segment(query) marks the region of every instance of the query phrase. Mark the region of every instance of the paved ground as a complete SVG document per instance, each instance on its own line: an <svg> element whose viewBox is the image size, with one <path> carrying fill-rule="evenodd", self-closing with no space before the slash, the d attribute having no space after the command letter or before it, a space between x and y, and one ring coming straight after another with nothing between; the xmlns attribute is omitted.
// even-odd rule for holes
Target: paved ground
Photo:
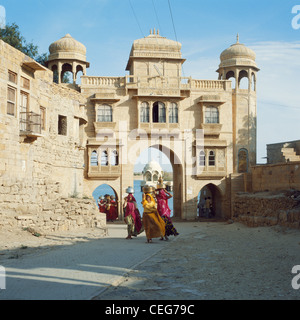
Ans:
<svg viewBox="0 0 300 320"><path fill-rule="evenodd" d="M125 240L126 228L125 224L109 224L109 236L99 239L96 234L91 233L84 239L77 238L75 243L66 244L66 235L52 237L52 241L57 240L57 245L43 246L29 250L23 243L23 249L10 250L8 255L4 250L0 251L0 263L6 270L6 290L0 290L0 300L10 299L69 300L89 299L100 300L158 300L255 299L284 299L300 300L300 290L293 289L292 280L296 275L291 272L294 265L300 265L300 230L285 230L281 228L249 228L238 223L228 224L224 222L174 222L180 234L177 238L171 237L169 241L154 240L153 244L147 244L144 234L132 240ZM300 283L296 278L294 283Z"/></svg>

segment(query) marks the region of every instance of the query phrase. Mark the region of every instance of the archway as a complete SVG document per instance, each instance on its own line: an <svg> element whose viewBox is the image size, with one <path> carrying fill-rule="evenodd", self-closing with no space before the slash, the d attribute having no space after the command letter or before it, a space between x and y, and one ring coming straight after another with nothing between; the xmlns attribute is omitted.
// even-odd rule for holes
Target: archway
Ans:
<svg viewBox="0 0 300 320"><path fill-rule="evenodd" d="M152 146L144 150L136 160L134 169L135 179L136 179L138 172L140 174L138 179L142 179L142 172L147 163L151 162L151 160L155 160L162 168L164 176L164 182L167 186L168 190L173 196L169 201L169 205L172 213L171 217L176 217L181 218L182 208L182 167L178 160L173 151L161 145L152 145ZM135 180L135 190L140 190L139 186L141 183L138 184ZM139 196L136 197L137 202L139 202ZM154 175L157 175L157 172L153 171ZM140 211L142 212L142 207L139 207ZM140 198L142 195L140 193Z"/></svg>
<svg viewBox="0 0 300 320"><path fill-rule="evenodd" d="M112 187L107 184L102 184L95 188L92 194L93 197L99 209L98 202L100 197L103 196L107 195L114 196L116 202L118 203L118 196L116 192ZM119 213L119 211L118 213L118 217L120 218ZM118 207L117 206L117 211L118 211Z"/></svg>
<svg viewBox="0 0 300 320"><path fill-rule="evenodd" d="M221 193L219 189L216 185L210 183L206 185L200 190L198 197L198 211L199 209L198 216L201 218L212 218L219 219L223 218L222 209L222 197ZM210 199L211 203L211 208L210 213L208 216L206 210L205 212L206 204L205 206L206 199Z"/></svg>

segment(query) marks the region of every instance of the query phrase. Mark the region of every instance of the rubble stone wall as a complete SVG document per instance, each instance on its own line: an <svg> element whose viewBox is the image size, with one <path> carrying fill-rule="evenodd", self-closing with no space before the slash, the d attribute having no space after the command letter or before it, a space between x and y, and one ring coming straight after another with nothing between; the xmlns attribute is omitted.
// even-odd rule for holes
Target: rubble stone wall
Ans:
<svg viewBox="0 0 300 320"><path fill-rule="evenodd" d="M236 194L233 205L233 219L236 221L241 222L251 227L266 226L273 226L278 225L290 228L300 228L300 193L298 192L289 191L284 193L274 194L270 192L251 194L243 193L245 194Z"/></svg>

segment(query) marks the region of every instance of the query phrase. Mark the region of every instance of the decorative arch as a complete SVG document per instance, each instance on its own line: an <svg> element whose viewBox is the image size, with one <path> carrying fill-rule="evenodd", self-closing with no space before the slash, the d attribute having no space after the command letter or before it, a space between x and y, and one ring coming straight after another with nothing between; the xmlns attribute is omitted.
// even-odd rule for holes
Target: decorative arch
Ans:
<svg viewBox="0 0 300 320"><path fill-rule="evenodd" d="M239 89L248 89L249 87L249 83L248 72L245 70L241 70L239 73L238 81L238 85Z"/></svg>
<svg viewBox="0 0 300 320"><path fill-rule="evenodd" d="M235 89L236 87L236 83L235 72L231 70L230 72L229 70L226 74L226 80L231 80L232 82L232 89Z"/></svg>
<svg viewBox="0 0 300 320"><path fill-rule="evenodd" d="M205 212L203 211L205 203L205 199L209 197L211 198L212 208L212 218L216 218L219 219L223 218L222 205L222 193L218 186L215 185L215 184L209 183L202 187L200 191L200 195L198 205L200 216L201 218L201 214L202 212L202 217L205 217Z"/></svg>
<svg viewBox="0 0 300 320"><path fill-rule="evenodd" d="M166 121L166 108L164 103L159 101L153 104L152 115L152 119L153 123L165 123Z"/></svg>
<svg viewBox="0 0 300 320"><path fill-rule="evenodd" d="M238 173L244 173L248 172L249 159L248 156L248 150L244 148L241 148L238 152Z"/></svg>

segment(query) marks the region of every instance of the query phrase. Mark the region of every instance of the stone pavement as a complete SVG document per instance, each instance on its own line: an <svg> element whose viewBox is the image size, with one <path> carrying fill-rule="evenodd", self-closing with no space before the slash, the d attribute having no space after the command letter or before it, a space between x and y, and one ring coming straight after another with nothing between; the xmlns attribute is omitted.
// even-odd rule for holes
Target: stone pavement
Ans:
<svg viewBox="0 0 300 320"><path fill-rule="evenodd" d="M126 224L108 224L108 236L99 239L68 245L49 247L42 249L38 249L16 259L4 259L0 257L0 264L5 268L6 276L6 290L0 290L0 300L8 299L45 300L67 300L90 299L97 295L109 285L115 285L123 279L123 276L144 260L150 257L167 246L167 242L156 239L152 245L147 244L144 233L131 240L125 240L127 233Z"/></svg>
<svg viewBox="0 0 300 320"><path fill-rule="evenodd" d="M154 240L153 244L147 244L144 233L132 240L125 240L126 232L126 224L109 224L109 237L74 244L54 247L43 250L38 249L17 259L0 259L0 264L6 268L6 290L0 290L0 299L83 300L91 299L96 300L204 300L241 299L300 300L300 291L292 287L292 280L298 285L297 275L291 273L293 266L300 265L300 231L275 227L250 228L238 223L234 223L203 221L205 222L174 222L175 226L180 233L178 237L170 237L169 241Z"/></svg>

